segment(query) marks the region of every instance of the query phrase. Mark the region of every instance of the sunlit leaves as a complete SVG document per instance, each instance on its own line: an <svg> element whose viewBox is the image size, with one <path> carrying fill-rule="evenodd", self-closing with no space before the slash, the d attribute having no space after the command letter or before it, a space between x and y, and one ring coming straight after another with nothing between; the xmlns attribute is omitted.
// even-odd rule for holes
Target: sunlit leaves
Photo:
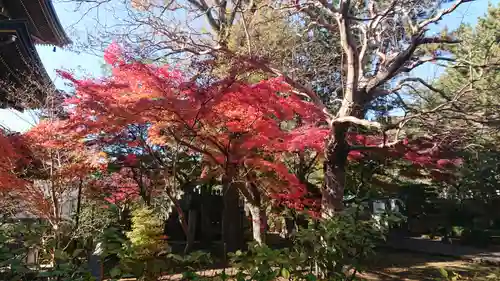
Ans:
<svg viewBox="0 0 500 281"><path fill-rule="evenodd" d="M18 151L17 153L12 139L4 135L0 129L0 189L13 187L17 186L21 186L25 183L15 174L16 166L21 156Z"/></svg>
<svg viewBox="0 0 500 281"><path fill-rule="evenodd" d="M66 72L60 74L74 83L76 96L68 100L70 116L58 129L66 142L92 137L89 142L99 146L114 146L127 147L128 152L133 149L141 153L141 147L149 149L179 145L189 153L203 155L203 159L212 166L211 176L224 174L225 166L230 165L261 173L255 180L266 193L281 194L285 197L296 196L305 192L295 176L280 162L282 153L309 148L319 150L326 132L314 127L313 123L322 122L323 116L320 110L291 92L291 88L279 78L265 80L252 84L227 78L206 85L187 80L182 73L167 66L148 65L133 60L116 44L112 44L105 53L106 62L112 66L112 76L105 79L86 80L78 79ZM133 124L147 127L147 135L141 141L123 136ZM127 153L121 163L126 166L133 166L137 161L138 153Z"/></svg>

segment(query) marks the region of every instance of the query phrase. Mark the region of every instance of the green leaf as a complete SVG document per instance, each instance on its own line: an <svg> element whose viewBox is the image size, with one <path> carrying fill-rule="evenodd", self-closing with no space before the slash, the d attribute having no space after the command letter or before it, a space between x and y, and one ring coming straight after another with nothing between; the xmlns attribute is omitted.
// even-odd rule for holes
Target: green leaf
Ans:
<svg viewBox="0 0 500 281"><path fill-rule="evenodd" d="M38 273L38 277L51 277L53 274L51 272L47 271L42 271Z"/></svg>
<svg viewBox="0 0 500 281"><path fill-rule="evenodd" d="M177 261L182 261L184 260L182 256L174 254L170 254L167 256Z"/></svg>
<svg viewBox="0 0 500 281"><path fill-rule="evenodd" d="M307 281L315 281L317 280L316 276L310 273L305 276L305 277Z"/></svg>
<svg viewBox="0 0 500 281"><path fill-rule="evenodd" d="M196 273L191 271L188 271L183 273L183 279L186 280L197 280L198 278L198 277Z"/></svg>
<svg viewBox="0 0 500 281"><path fill-rule="evenodd" d="M236 280L239 281L245 281L245 276L242 272L238 272L236 276Z"/></svg>
<svg viewBox="0 0 500 281"><path fill-rule="evenodd" d="M54 253L54 255L56 259L67 260L69 259L69 257L68 253L65 252L61 250L56 250Z"/></svg>
<svg viewBox="0 0 500 281"><path fill-rule="evenodd" d="M83 249L77 249L73 252L72 256L74 257L78 257L83 251Z"/></svg>
<svg viewBox="0 0 500 281"><path fill-rule="evenodd" d="M117 267L113 267L115 268L111 269L110 273L111 277L114 277L112 278L120 276L121 272L121 270Z"/></svg>
<svg viewBox="0 0 500 281"><path fill-rule="evenodd" d="M491 273L485 277L488 279L496 279L499 277L495 274L493 273Z"/></svg>
<svg viewBox="0 0 500 281"><path fill-rule="evenodd" d="M440 268L438 269L442 277L446 278L447 280L449 276L447 271L443 268Z"/></svg>
<svg viewBox="0 0 500 281"><path fill-rule="evenodd" d="M290 278L290 272L287 270L289 269L283 268L281 270L281 276L286 279L289 280Z"/></svg>

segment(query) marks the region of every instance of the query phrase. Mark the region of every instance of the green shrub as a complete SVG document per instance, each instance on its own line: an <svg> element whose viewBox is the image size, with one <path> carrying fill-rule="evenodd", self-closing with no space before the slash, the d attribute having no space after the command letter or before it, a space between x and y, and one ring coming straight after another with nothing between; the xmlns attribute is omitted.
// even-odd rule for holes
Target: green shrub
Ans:
<svg viewBox="0 0 500 281"><path fill-rule="evenodd" d="M455 237L460 237L462 236L465 229L464 227L460 226L453 226L452 229L452 236Z"/></svg>
<svg viewBox="0 0 500 281"><path fill-rule="evenodd" d="M358 272L363 271L368 261L375 253L374 249L379 241L384 239L389 226L398 221L395 216L385 216L382 222L373 219L367 220L358 219L363 210L360 206L354 206L330 219L317 221L311 220L309 227L299 230L295 236L293 248L287 249L272 249L265 245L260 246L255 244L251 244L247 253L238 252L231 255L232 266L238 269L238 280L270 281L279 276L294 280L352 280Z"/></svg>
<svg viewBox="0 0 500 281"><path fill-rule="evenodd" d="M41 264L46 264L53 259L49 255L54 249L54 242L50 234L50 227L42 223L29 223L21 221L11 223L5 223L0 226L0 280L12 280L35 281L49 280L72 281L90 281L94 279L89 272L87 266L87 257L82 249L66 249L62 250L57 248L54 253L54 257L57 262L54 266L42 269ZM39 250L39 263L35 264L27 264L26 257L30 249L35 249Z"/></svg>
<svg viewBox="0 0 500 281"><path fill-rule="evenodd" d="M295 278L301 279L309 273L303 265L307 264L307 256L303 253L286 248L284 249L272 249L265 245L261 245L254 243L250 243L248 251L244 253L240 251L230 254L231 265L238 269L237 280L245 280L268 281L276 280L277 277L281 276L288 279L292 276Z"/></svg>
<svg viewBox="0 0 500 281"><path fill-rule="evenodd" d="M142 207L132 211L132 230L126 234L126 235L130 242L130 245L134 253L137 258L146 258L169 252L169 247L166 241L162 239L163 231L163 222L161 218L155 214L153 210L147 207Z"/></svg>
<svg viewBox="0 0 500 281"><path fill-rule="evenodd" d="M145 206L138 208L132 212L132 222L131 231L126 233L127 240L123 247L123 251L119 254L120 262L120 266L110 270L111 277L119 277L128 274L138 277L141 280L156 280L168 267L167 261L162 257L169 253L170 249L166 241L162 239L163 231L163 222L159 216L151 209Z"/></svg>

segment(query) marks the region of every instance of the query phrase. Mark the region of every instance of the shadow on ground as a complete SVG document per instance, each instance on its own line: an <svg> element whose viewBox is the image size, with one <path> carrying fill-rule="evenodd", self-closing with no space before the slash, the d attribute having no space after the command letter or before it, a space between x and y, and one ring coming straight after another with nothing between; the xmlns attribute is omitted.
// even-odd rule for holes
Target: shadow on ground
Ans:
<svg viewBox="0 0 500 281"><path fill-rule="evenodd" d="M491 281L500 280L500 272L498 267L482 265L454 258L441 256L437 256L419 253L400 251L383 250L378 253L366 272L360 274L360 277L366 280L399 280L414 281L433 280L443 280L439 270L441 268L446 269L451 276L453 271L461 276L456 280L489 280ZM495 269L498 276L494 277Z"/></svg>

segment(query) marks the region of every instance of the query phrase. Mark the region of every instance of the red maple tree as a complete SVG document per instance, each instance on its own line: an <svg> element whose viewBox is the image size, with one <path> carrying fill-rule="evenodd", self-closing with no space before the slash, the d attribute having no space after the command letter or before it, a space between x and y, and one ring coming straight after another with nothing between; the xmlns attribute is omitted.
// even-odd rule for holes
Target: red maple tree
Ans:
<svg viewBox="0 0 500 281"><path fill-rule="evenodd" d="M16 151L15 142L13 142L13 136L9 136L4 134L3 130L0 130L0 189L8 189L24 185L24 181L18 176L17 169L17 165L22 156Z"/></svg>
<svg viewBox="0 0 500 281"><path fill-rule="evenodd" d="M180 145L188 153L201 155L210 177L220 179L225 190L229 190L226 200L238 203L238 189L249 202L259 205L263 197L279 198L281 203L303 206L297 203L305 193L304 186L282 161L297 135L303 135L303 128L315 127L311 120L321 120L323 115L317 107L295 95L290 87L279 78L266 80L253 84L249 84L230 77L213 83L203 84L198 81L191 81L180 72L167 66L150 65L139 62L128 56L117 44L112 44L105 54L105 61L112 66L112 76L104 79L78 79L68 72L60 72L61 76L73 82L77 94L66 101L70 114L67 120L59 121L55 126L61 128L60 133L75 142L85 139L104 146L111 145L133 125L137 124L148 127L147 140L130 139L126 145L130 147L139 147L142 155L145 148ZM317 146L318 143L303 144L303 148ZM322 142L321 137L317 137L315 142ZM138 157L130 154L129 158Z"/></svg>
<svg viewBox="0 0 500 281"><path fill-rule="evenodd" d="M108 63L113 66L111 78L92 80L79 80L66 72L61 72L62 76L72 81L76 89L76 96L67 101L71 108L71 116L65 123L65 134L74 136L75 140L91 135L105 134L109 135L122 133L130 124L149 124L148 141L154 145L166 145L179 143L191 151L202 154L205 161L217 169L220 174L227 175L233 173L231 166L242 166L268 173L270 169L283 184L274 188L273 193L295 193L294 187L301 188L296 179L280 161L279 153L284 150L283 143L299 131L286 130L282 128L283 122L294 122L299 116L305 125L311 120L321 118L322 114L312 103L305 102L291 92L291 88L279 79L270 79L251 85L228 78L209 85L202 86L183 77L181 73L166 66L147 65L127 58L117 45L111 45L104 57Z"/></svg>
<svg viewBox="0 0 500 281"><path fill-rule="evenodd" d="M142 63L127 55L118 44L112 44L105 53L105 61L112 66L112 77L100 79L78 79L68 72L60 72L61 76L73 82L77 93L66 101L70 114L67 120L60 121L55 125L68 141L77 143L83 139L97 141L110 145L134 123L148 126L147 147L181 145L187 152L201 155L212 177L220 177L226 189L235 182L250 182L262 195L280 198L280 202L303 208L304 204L298 202L304 197L305 187L283 162L286 153L310 149L321 155L330 132L320 108L296 95L292 88L279 78L264 80L251 85L231 77L212 83L204 84L198 81L191 81L179 71L166 66L160 66ZM438 170L457 161L441 157L439 147L431 140L415 139L388 144L384 136L375 136L353 133L349 133L346 140L350 148L348 155L350 160L358 160L368 157L404 158L418 166ZM248 200L254 197L246 186L239 184L239 188ZM126 140L130 147L142 146L137 140ZM129 161L134 161L137 155L127 155ZM308 199L306 205L316 204ZM430 144L431 148L423 149Z"/></svg>
<svg viewBox="0 0 500 281"><path fill-rule="evenodd" d="M3 143L2 148L4 152L1 157L5 157L1 163L3 176L0 184L5 191L22 202L18 210L38 217L47 219L56 230L62 220L62 203L72 197L71 193L75 191L78 186L82 186L83 181L88 177L90 173L98 167L93 151L85 147L80 143L69 142L65 136L59 133L60 128L57 122L42 121L37 125L24 134L12 134L8 137L0 137Z"/></svg>

